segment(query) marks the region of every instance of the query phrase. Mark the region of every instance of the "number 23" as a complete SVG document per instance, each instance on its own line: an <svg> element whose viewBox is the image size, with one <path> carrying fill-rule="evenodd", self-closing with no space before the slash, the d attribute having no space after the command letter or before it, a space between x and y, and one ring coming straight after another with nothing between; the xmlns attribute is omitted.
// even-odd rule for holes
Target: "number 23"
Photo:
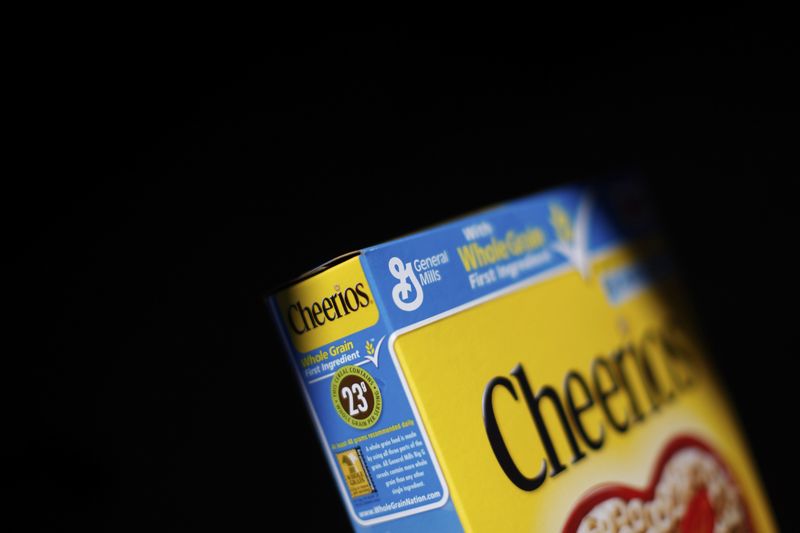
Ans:
<svg viewBox="0 0 800 533"><path fill-rule="evenodd" d="M362 381L353 384L349 387L344 387L341 392L343 399L347 400L349 405L349 412L350 416L355 416L368 410L368 403L365 395L368 386ZM353 401L356 400L357 404Z"/></svg>

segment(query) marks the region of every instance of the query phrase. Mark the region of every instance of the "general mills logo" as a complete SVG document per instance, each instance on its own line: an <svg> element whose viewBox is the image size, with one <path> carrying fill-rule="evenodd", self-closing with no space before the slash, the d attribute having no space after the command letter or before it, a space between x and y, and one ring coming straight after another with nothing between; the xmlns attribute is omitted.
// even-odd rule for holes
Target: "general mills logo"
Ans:
<svg viewBox="0 0 800 533"><path fill-rule="evenodd" d="M389 260L388 267L391 275L399 281L392 289L392 300L399 309L409 312L419 308L423 301L423 291L410 262L403 263L399 257L394 257ZM414 297L411 299L412 285L413 287Z"/></svg>

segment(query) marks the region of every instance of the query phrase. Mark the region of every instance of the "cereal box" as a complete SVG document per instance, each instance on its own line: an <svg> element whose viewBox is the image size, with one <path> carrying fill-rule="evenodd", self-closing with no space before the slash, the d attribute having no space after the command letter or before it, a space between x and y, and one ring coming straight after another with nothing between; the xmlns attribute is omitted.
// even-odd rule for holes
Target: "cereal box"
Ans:
<svg viewBox="0 0 800 533"><path fill-rule="evenodd" d="M632 180L568 186L544 192L330 261L268 298L268 305L274 314L353 525L356 531L651 532L770 532L776 530L766 498L735 417L691 323L681 286L640 187Z"/></svg>

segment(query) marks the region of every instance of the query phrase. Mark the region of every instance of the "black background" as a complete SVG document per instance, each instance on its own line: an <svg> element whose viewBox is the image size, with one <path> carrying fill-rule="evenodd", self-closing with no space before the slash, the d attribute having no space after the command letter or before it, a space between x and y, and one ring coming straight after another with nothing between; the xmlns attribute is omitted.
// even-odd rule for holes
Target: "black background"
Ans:
<svg viewBox="0 0 800 533"><path fill-rule="evenodd" d="M5 279L8 334L4 370L5 479L14 493L10 504L32 528L227 530L241 526L267 529L278 514L339 530L348 522L261 297L270 288L331 257L502 200L573 179L632 170L645 176L692 293L709 345L733 395L779 519L786 525L796 451L788 432L797 412L793 361L797 294L794 193L798 86L792 82L798 54L787 15L743 11L641 16L597 10L465 22L448 20L422 25L309 25L274 19L260 27L232 32L187 23L122 29L118 24L30 33L11 50L9 155L23 165L7 167L3 198L4 239L11 269Z"/></svg>

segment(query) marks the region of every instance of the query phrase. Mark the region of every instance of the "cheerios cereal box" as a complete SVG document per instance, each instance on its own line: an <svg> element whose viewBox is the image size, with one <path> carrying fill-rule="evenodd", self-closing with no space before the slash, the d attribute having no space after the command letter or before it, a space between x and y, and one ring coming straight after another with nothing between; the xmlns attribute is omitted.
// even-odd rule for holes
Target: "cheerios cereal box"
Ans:
<svg viewBox="0 0 800 533"><path fill-rule="evenodd" d="M356 531L599 532L773 532L776 526L741 430L695 331L674 266L657 231L641 187L634 180L572 185L554 189L341 257L319 267L268 298L316 426L330 468Z"/></svg>

